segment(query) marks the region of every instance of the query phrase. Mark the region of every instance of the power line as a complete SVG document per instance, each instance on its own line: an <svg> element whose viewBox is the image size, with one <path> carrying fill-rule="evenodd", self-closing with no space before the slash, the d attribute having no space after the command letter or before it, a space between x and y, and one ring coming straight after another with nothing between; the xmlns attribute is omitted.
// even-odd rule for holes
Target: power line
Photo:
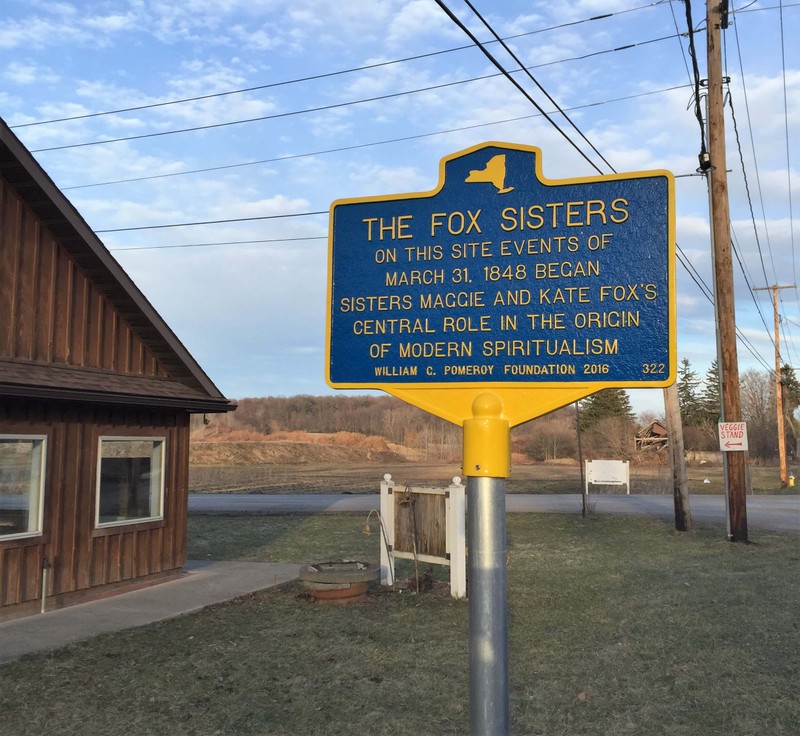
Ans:
<svg viewBox="0 0 800 736"><path fill-rule="evenodd" d="M786 76L786 68L785 47L783 13L783 5L782 0L779 4L780 8L780 27L782 74L782 80L785 134L787 171L790 233L790 242L791 246L793 275L796 283L796 263L794 233L793 203L791 173L790 152L789 123Z"/></svg>
<svg viewBox="0 0 800 736"><path fill-rule="evenodd" d="M215 129L232 126L278 119L311 113L328 111L371 102L378 102L413 94L438 90L471 82L484 80L500 76L499 74L491 74L458 81L443 83L401 92L390 93L383 95L338 103L250 118L171 130L71 144L37 149L33 149L32 153L47 152L138 140Z"/></svg>
<svg viewBox="0 0 800 736"><path fill-rule="evenodd" d="M762 270L766 284L768 281L764 261L754 215L748 180L739 135L730 89L728 89L727 99L731 112L736 142L740 160L747 198ZM732 248L747 286L770 341L775 345L775 340L771 332L756 296L755 291L747 270L741 256L741 251L732 223L730 227L732 239Z"/></svg>
<svg viewBox="0 0 800 736"><path fill-rule="evenodd" d="M689 65L686 59L686 53L683 44L679 44L684 64L690 84L692 84L693 76L689 68ZM677 19L675 15L674 4L670 2L670 9L674 26L679 38L681 37Z"/></svg>
<svg viewBox="0 0 800 736"><path fill-rule="evenodd" d="M300 154L284 157L224 166L185 172L176 172L169 174L144 177L116 182L107 182L110 184L147 179L159 178L245 166L337 152L370 146L396 142L453 132L480 127L511 122L537 116L523 116L518 118L443 131L406 137L380 142L356 145L312 153ZM98 233L129 232L141 230L174 228L210 224L223 224L290 217L298 217L327 214L327 211L314 211L305 213L296 213L198 222L189 222L111 229L94 230ZM638 97L683 88L679 86L655 92L641 93L633 97ZM62 190L73 189L92 186L100 186L104 184L94 184L70 187L62 187ZM148 248L131 248L131 250L154 249L179 246L152 246ZM589 107L604 103L590 103L582 107ZM179 247L194 247L194 244L186 244ZM217 245L215 243L197 245Z"/></svg>
<svg viewBox="0 0 800 736"><path fill-rule="evenodd" d="M758 7L754 8L750 7L758 0L754 0L742 9L736 11L736 14L779 10L779 6ZM796 7L800 6L800 3L782 4L782 8Z"/></svg>
<svg viewBox="0 0 800 736"><path fill-rule="evenodd" d="M572 120L548 92L544 88L525 66L524 64L503 40L499 36L485 18L474 6L469 0L465 0L467 5L479 19L516 63L519 67L556 108L560 112L562 116L610 169L616 174L615 169L575 124Z"/></svg>
<svg viewBox="0 0 800 736"><path fill-rule="evenodd" d="M699 273L684 252L679 244L676 243L676 255L678 260L684 268L687 273L707 299L713 304L714 300L713 293Z"/></svg>
<svg viewBox="0 0 800 736"><path fill-rule="evenodd" d="M780 324L780 328L783 335L783 344L786 349L786 358L784 362L792 366L798 364L797 353L792 340L789 337L789 330L786 326L788 322L787 318L779 316ZM779 296L779 301L784 308L783 301ZM791 353L794 353L794 359L791 358Z"/></svg>
<svg viewBox="0 0 800 736"><path fill-rule="evenodd" d="M163 250L174 249L197 248L235 245L266 244L294 242L302 242L316 240L327 240L329 236L305 236L303 237L295 237L263 239L228 241L197 243L160 245L154 246L130 246L109 248L110 252L131 251Z"/></svg>
<svg viewBox="0 0 800 736"><path fill-rule="evenodd" d="M751 219L753 225L754 235L765 283L769 282L766 271L764 259L755 218L747 173L740 140L739 131L731 94L729 88L727 98L731 113L735 138L745 187L746 197L748 203Z"/></svg>
<svg viewBox="0 0 800 736"><path fill-rule="evenodd" d="M114 229L93 230L97 233L130 232L142 230L163 229L201 225L228 224L232 223L285 218L316 216L328 214L327 210L296 213L217 220L213 221L175 223ZM113 251L124 250L156 250L178 248L206 247L226 245L303 241L326 238L328 236L310 236L306 237L233 241L208 242L202 243L188 243L176 245L137 246L129 247L109 248ZM695 176L698 174L692 174L684 176ZM691 265L687 258L687 263Z"/></svg>
<svg viewBox="0 0 800 736"><path fill-rule="evenodd" d="M700 88L701 84L699 69L696 50L694 42L694 27L692 18L691 5L690 0L685 0L685 6L689 46L689 53L692 65L692 76L694 83L694 104L695 116L698 122L700 129L700 149L699 158L700 168L704 169L708 168L708 155L705 136L705 127L702 113Z"/></svg>
<svg viewBox="0 0 800 736"><path fill-rule="evenodd" d="M750 136L750 141L757 186L761 208L766 243L772 267L773 273L776 273L770 240L769 231L760 179L758 159L756 152L746 84L741 49L741 45L738 30L738 25L735 21L733 25L742 84L747 122ZM757 236L756 240L763 269L765 270L763 252L762 254L760 241ZM732 106L731 106L734 131L737 132L737 125ZM769 282L765 272L765 283ZM737 146L738 144L738 133L737 135Z"/></svg>
<svg viewBox="0 0 800 736"><path fill-rule="evenodd" d="M451 10L446 5L443 0L434 0L437 4L446 14L470 39L473 43L495 67L499 69L502 75L516 87L523 95L545 118L579 154L583 158L599 173L603 173L601 169L589 158L561 128L521 86L513 78Z"/></svg>
<svg viewBox="0 0 800 736"><path fill-rule="evenodd" d="M437 131L406 136L385 140L339 147L312 152L293 154L264 159L176 172L85 184L60 187L62 191L130 183L238 168L343 152L442 135L515 122L541 117L540 112L532 115L519 116L502 120L464 126ZM566 108L568 112L620 102L682 89L685 85L676 86L584 104Z"/></svg>
<svg viewBox="0 0 800 736"><path fill-rule="evenodd" d="M104 139L32 149L31 153L39 153L56 151L169 136L278 119L319 112L323 112L373 102L379 102L404 96L433 91L498 77L505 76L521 90L519 86L501 67L497 67L501 69L499 73L484 75L410 90L309 108L249 118L177 129ZM675 37L671 35L624 46L534 65L527 69L540 68L573 61L584 60L594 56L626 50L642 45L663 41Z"/></svg>
<svg viewBox="0 0 800 736"><path fill-rule="evenodd" d="M787 353L794 353L794 361L790 358L787 362L792 366L798 365L800 361L798 358L798 353L793 342L795 342L793 336L790 340L790 328L786 325L792 325L797 326L797 323L784 316L781 322L781 327L784 333L784 340L787 346Z"/></svg>
<svg viewBox="0 0 800 736"><path fill-rule="evenodd" d="M10 127L14 129L87 119L91 118L145 110L205 100L284 86L329 78L437 56L473 48L472 43L462 46L376 63L276 82L196 96L109 110L19 124ZM628 9L603 14L508 36L504 40L511 40L595 21L654 7L670 0L658 0L648 4ZM496 43L496 41L488 41L487 43Z"/></svg>
<svg viewBox="0 0 800 736"><path fill-rule="evenodd" d="M291 213L271 215L203 221L164 224L144 226L118 228L98 230L93 231L96 233L112 233L162 229L208 225L225 224L243 222L283 219L316 215L329 215L328 210L327 210L300 213Z"/></svg>
<svg viewBox="0 0 800 736"><path fill-rule="evenodd" d="M770 339L774 343L774 339L770 333L770 329L766 321L766 318L761 310L761 306L756 297L749 273L741 257L741 251L735 231L731 224L731 235L732 249L735 255L747 287L763 325Z"/></svg>

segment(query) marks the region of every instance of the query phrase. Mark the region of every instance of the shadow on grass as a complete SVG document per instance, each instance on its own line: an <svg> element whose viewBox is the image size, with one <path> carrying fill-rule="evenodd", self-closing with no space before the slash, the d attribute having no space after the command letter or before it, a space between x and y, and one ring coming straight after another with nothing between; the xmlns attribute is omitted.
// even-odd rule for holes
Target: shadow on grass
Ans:
<svg viewBox="0 0 800 736"><path fill-rule="evenodd" d="M370 534L365 534L364 529L367 513L337 514L335 522L329 515L285 515L250 517L211 517L189 516L187 558L195 560L234 560L291 563L302 564L341 559L356 559L376 563L380 556L380 531L373 519Z"/></svg>

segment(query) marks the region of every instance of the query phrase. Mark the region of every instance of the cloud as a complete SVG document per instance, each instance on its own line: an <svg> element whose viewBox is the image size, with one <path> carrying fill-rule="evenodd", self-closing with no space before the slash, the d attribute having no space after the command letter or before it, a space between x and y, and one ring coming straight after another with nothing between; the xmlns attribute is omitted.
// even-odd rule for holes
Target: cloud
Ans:
<svg viewBox="0 0 800 736"><path fill-rule="evenodd" d="M16 61L8 64L3 72L3 78L12 83L18 85L41 84L53 84L59 81L59 76L56 72L49 68L32 63L28 63L20 61Z"/></svg>

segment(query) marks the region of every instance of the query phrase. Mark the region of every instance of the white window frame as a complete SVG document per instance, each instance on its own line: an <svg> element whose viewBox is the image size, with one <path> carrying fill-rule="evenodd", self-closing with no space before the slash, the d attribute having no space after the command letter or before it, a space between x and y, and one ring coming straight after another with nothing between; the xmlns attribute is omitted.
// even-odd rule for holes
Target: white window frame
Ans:
<svg viewBox="0 0 800 736"><path fill-rule="evenodd" d="M43 535L46 461L47 453L47 435L13 434L0 434L0 440L14 440L40 442L38 459L36 463L38 472L38 478L32 473L31 488L28 497L29 501L28 512L28 531L9 534L3 534L0 530L0 542L34 537ZM38 480L38 492L33 490L33 484ZM31 529L31 521L35 521L35 528Z"/></svg>
<svg viewBox="0 0 800 736"><path fill-rule="evenodd" d="M164 517L166 448L166 437L162 436L132 435L103 435L98 437L97 454L96 482L95 493L96 498L95 511L95 525L97 529L162 521ZM156 514L144 517L129 517L112 521L101 521L100 509L101 505L102 453L104 442L122 442L120 441L132 442L159 443L156 451L154 447L153 459L157 457L159 465L157 497L158 507ZM151 495L153 490L151 486Z"/></svg>

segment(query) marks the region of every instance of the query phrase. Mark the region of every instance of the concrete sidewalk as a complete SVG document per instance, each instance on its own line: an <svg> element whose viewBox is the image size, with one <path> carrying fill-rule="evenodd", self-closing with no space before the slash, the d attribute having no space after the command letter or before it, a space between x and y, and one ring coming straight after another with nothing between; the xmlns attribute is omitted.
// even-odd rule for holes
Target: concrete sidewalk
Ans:
<svg viewBox="0 0 800 736"><path fill-rule="evenodd" d="M198 611L210 605L225 602L247 594L291 581L298 577L301 565L251 562L190 562L186 566L187 573L180 579L86 603L6 622L0 623L0 664L11 661L26 654L49 651L102 634L140 626Z"/></svg>

